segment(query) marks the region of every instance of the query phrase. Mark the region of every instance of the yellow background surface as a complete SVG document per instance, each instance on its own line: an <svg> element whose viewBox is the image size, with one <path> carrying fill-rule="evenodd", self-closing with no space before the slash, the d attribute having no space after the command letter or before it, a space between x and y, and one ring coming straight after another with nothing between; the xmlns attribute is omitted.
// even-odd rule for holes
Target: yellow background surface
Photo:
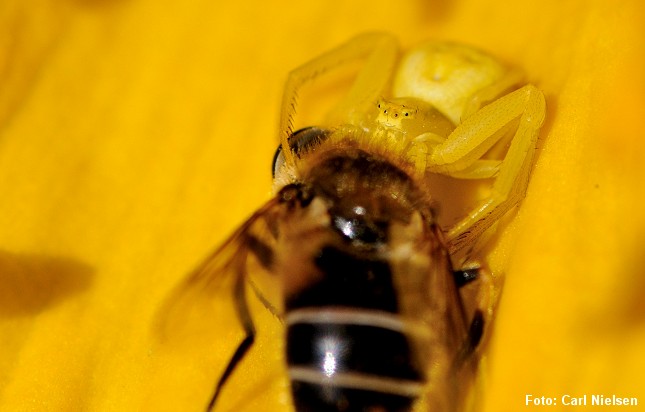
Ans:
<svg viewBox="0 0 645 412"><path fill-rule="evenodd" d="M500 0L307 2L268 1L48 0L6 0L0 3L0 409L8 411L49 410L133 410L202 411L214 384L242 335L231 310L194 312L195 323L180 339L161 339L156 331L160 309L191 269L270 195L270 161L276 146L276 128L282 84L289 70L365 30L393 31L406 47L430 37L473 44L526 71L528 78L546 93L548 112L527 197L488 257L491 267L507 274L486 366L483 405L485 411L523 411L526 395L554 397L598 394L637 397L644 406L645 336L645 214L645 41L645 6L636 0L622 2L558 0L505 2ZM235 372L217 411L284 410L290 399L281 364L279 330L269 325L245 363ZM258 313L259 325L276 323L267 313ZM571 410L560 405L549 410Z"/></svg>

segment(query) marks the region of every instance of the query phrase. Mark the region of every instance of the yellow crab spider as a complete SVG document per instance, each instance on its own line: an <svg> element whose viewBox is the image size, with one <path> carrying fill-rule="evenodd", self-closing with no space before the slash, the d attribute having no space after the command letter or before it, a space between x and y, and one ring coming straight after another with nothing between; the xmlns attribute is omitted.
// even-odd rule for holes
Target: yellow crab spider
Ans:
<svg viewBox="0 0 645 412"><path fill-rule="evenodd" d="M345 44L303 65L290 73L284 92L280 129L281 147L288 148L297 104L297 94L301 87L335 68L353 61L363 61L352 87L328 116L325 127L353 127L360 131L358 140L382 141L389 151L414 164L415 170L420 173L436 173L463 179L494 178L491 194L446 232L451 252L457 251L478 237L519 201L525 194L538 135L545 116L545 102L543 94L532 84L521 85L521 73L507 68L494 58L476 49L460 44L430 41L400 55L398 43L393 36L381 33L370 33L357 36ZM510 143L503 158L485 156L492 147L510 135ZM295 166L296 154L291 150L283 150L286 165Z"/></svg>

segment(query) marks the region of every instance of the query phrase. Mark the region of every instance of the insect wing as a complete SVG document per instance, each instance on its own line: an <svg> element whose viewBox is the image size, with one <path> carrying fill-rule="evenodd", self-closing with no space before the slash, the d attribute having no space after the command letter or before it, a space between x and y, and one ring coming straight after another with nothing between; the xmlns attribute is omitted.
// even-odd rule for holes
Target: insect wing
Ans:
<svg viewBox="0 0 645 412"><path fill-rule="evenodd" d="M273 246L275 238L272 228L274 221L282 206L276 198L271 200L258 210L217 249L209 256L179 285L170 294L157 316L157 332L163 342L189 341L212 335L212 330L227 328L240 328L236 314L233 289L237 280L241 277L250 282L252 289L261 301L269 310L277 312L274 302L278 301L277 291L275 287L265 290L263 286L277 283L270 272L273 256Z"/></svg>
<svg viewBox="0 0 645 412"><path fill-rule="evenodd" d="M429 227L415 214L408 226L393 226L391 235L392 257L391 262L395 284L397 288L402 318L407 321L409 337L417 357L414 361L418 368L425 371L427 383L419 410L427 411L439 410L443 411L452 410L461 402L461 363L458 359L460 349L466 340L467 330L461 301L453 278L448 255L440 229L435 225Z"/></svg>

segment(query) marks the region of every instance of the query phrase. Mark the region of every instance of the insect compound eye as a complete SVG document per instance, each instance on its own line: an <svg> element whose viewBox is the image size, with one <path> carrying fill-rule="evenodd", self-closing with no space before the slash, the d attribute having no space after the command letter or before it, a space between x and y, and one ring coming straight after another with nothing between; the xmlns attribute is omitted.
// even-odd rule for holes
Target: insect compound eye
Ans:
<svg viewBox="0 0 645 412"><path fill-rule="evenodd" d="M330 131L314 126L301 129L293 133L288 139L291 151L297 156L300 156L300 154L310 150L315 150L316 147L329 136ZM282 150L282 145L279 145L274 155L272 167L272 176L275 177L277 173L284 164L285 160Z"/></svg>
<svg viewBox="0 0 645 412"><path fill-rule="evenodd" d="M284 155L282 152L282 145L280 144L277 148L273 158L272 167L272 178L275 178L277 172L284 164Z"/></svg>

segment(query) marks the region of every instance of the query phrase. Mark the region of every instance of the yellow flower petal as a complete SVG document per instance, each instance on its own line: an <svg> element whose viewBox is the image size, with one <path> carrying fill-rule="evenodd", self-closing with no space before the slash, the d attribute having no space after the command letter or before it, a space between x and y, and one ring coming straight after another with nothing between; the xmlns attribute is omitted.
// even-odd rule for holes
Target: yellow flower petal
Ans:
<svg viewBox="0 0 645 412"><path fill-rule="evenodd" d="M216 305L221 312L196 314L197 333L163 344L155 331L158 314L174 289L205 256L270 195L270 171L282 83L288 70L364 30L386 30L397 34L406 46L431 37L474 44L525 70L547 96L548 116L527 197L487 258L492 268L507 275L484 374L484 411L524 409L525 395L555 397L561 410L561 395L602 394L645 398L641 377L645 366L645 318L643 265L645 148L641 123L645 116L645 52L642 37L645 7L635 0L622 2L584 1L507 2L492 0L369 2L239 2L123 0L41 0L34 2L7 0L0 7L0 334L0 407L4 410L203 410L215 382L242 335L230 307ZM256 317L261 330L258 343L232 378L221 401L221 410L284 410L290 401L281 362L280 328L270 314L258 309Z"/></svg>

